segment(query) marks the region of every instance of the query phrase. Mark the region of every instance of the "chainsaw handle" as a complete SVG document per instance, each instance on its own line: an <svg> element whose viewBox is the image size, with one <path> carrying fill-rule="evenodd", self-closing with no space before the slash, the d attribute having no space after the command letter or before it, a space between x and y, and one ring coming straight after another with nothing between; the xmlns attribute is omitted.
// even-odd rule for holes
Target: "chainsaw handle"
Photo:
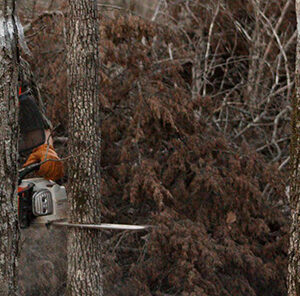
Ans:
<svg viewBox="0 0 300 296"><path fill-rule="evenodd" d="M18 179L19 181L18 183L20 184L24 178L25 176L34 171L36 171L40 169L40 165L42 164L39 163L36 163L29 165L19 170L19 175Z"/></svg>

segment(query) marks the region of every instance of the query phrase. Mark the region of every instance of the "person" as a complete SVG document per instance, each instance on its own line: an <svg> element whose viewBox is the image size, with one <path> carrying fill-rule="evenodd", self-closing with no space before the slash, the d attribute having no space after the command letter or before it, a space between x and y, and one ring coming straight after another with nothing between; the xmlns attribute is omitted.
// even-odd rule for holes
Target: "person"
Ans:
<svg viewBox="0 0 300 296"><path fill-rule="evenodd" d="M37 173L37 175L46 179L56 181L64 176L64 168L63 163L58 156L54 148L51 132L52 124L45 115L42 104L39 106L37 102L41 103L41 101L36 90L32 88L29 81L19 81L19 123L20 128L19 147L19 153L24 156L29 155L23 166L24 167L28 166L34 163L42 163Z"/></svg>

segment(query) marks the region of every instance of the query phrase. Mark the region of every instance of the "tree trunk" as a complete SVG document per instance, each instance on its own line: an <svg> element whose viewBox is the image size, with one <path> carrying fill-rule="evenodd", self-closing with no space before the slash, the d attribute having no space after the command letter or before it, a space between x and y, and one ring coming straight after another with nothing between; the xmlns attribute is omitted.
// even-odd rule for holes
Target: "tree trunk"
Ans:
<svg viewBox="0 0 300 296"><path fill-rule="evenodd" d="M18 131L18 109L17 86L18 73L17 52L17 34L16 25L14 17L15 7L15 1L11 0L5 0L0 2L0 144L0 235L0 296L13 295L17 295L17 259L19 234L17 218L17 175L18 153L17 149Z"/></svg>
<svg viewBox="0 0 300 296"><path fill-rule="evenodd" d="M100 131L99 82L99 50L98 46L99 32L97 2L92 0L69 0L70 11L69 18L68 45L69 103L69 153L74 156L69 163L69 176L68 193L70 204L70 221L75 223L100 223L100 142L101 138ZM101 246L100 233L96 230L83 230L74 228L69 230L68 239L68 280L67 295L102 295Z"/></svg>
<svg viewBox="0 0 300 296"><path fill-rule="evenodd" d="M296 91L293 101L292 132L290 154L291 158L290 195L291 210L292 216L292 221L290 237L289 259L288 278L288 296L300 296L300 283L299 279L300 275L299 273L300 263L300 233L299 229L300 223L300 168L299 170L300 162L300 0L296 0L296 9L298 28L298 36L297 44L295 77Z"/></svg>
<svg viewBox="0 0 300 296"><path fill-rule="evenodd" d="M262 58L262 54L261 52L263 47L262 36L261 24L259 11L262 7L262 1L252 0L251 3L253 7L255 19L255 26L252 35L252 40L249 55L250 60L249 62L248 79L247 92L251 102L254 107L259 100L258 96L259 90L259 85L261 82L261 75L260 71L264 71L263 66L265 62Z"/></svg>

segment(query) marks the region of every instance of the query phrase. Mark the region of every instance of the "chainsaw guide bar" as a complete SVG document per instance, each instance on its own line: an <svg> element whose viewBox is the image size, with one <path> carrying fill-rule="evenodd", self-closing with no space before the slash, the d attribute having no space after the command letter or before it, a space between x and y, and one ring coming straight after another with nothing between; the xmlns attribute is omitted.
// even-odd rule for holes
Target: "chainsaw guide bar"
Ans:
<svg viewBox="0 0 300 296"><path fill-rule="evenodd" d="M47 226L68 227L71 227L89 229L95 229L100 230L104 229L119 230L131 230L135 231L146 230L152 227L153 226L147 225L136 225L116 224L86 224L72 223L60 221L59 221L48 222Z"/></svg>

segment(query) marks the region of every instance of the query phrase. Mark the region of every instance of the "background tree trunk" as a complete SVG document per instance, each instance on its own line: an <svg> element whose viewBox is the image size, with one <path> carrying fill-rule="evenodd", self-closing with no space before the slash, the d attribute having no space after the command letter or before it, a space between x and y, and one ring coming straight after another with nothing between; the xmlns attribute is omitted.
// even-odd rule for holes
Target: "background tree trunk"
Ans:
<svg viewBox="0 0 300 296"><path fill-rule="evenodd" d="M86 0L70 0L69 29L68 36L69 88L69 154L76 156L69 163L69 180L68 193L71 206L70 221L80 223L100 223L100 142L101 138L100 134L99 83L99 54L98 44L99 34L98 15L96 1ZM67 295L102 295L101 250L100 232L92 230L69 229L68 242L68 282Z"/></svg>
<svg viewBox="0 0 300 296"><path fill-rule="evenodd" d="M18 74L17 51L17 34L16 25L14 17L15 7L15 1L11 0L5 0L0 2L0 144L0 235L0 295L17 295L17 268L16 270L19 233L17 221L17 175L18 153L17 149L18 131L18 113L17 84Z"/></svg>
<svg viewBox="0 0 300 296"><path fill-rule="evenodd" d="M299 171L300 161L300 0L296 0L296 8L298 28L298 33L295 76L296 92L293 101L292 131L290 156L291 166L290 192L292 216L292 221L290 239L289 259L288 278L288 296L300 296L300 290L299 272L300 264L300 233L299 229L300 223L300 180L299 176L300 170Z"/></svg>

